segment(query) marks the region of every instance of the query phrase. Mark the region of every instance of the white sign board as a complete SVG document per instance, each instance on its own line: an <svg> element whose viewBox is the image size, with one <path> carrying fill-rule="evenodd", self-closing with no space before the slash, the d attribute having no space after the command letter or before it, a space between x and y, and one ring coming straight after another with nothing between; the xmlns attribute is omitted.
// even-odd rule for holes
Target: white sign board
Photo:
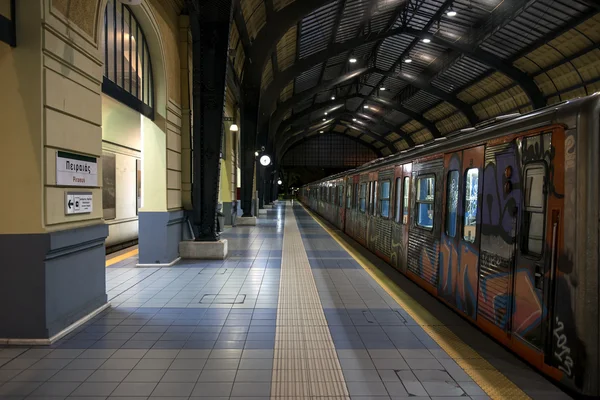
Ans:
<svg viewBox="0 0 600 400"><path fill-rule="evenodd" d="M77 214L81 214L92 213L93 209L93 196L92 192L83 192L79 193L73 192L66 192L65 195L65 215Z"/></svg>
<svg viewBox="0 0 600 400"><path fill-rule="evenodd" d="M68 186L80 186L93 187L98 186L97 162L97 158L64 152L58 150L56 161L56 175L57 185Z"/></svg>

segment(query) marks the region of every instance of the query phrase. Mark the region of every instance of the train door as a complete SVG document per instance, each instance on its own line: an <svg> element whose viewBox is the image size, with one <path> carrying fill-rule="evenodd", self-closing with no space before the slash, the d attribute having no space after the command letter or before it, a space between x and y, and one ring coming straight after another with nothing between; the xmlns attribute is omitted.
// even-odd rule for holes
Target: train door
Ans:
<svg viewBox="0 0 600 400"><path fill-rule="evenodd" d="M512 332L531 346L547 353L548 359L552 359L552 338L554 319L547 317L553 315L552 310L554 302L555 280L560 228L559 224L564 205L564 168L554 168L555 165L564 166L564 132L562 128L557 129L517 139L518 144L521 149L521 164L520 179L523 198L519 211L517 250L515 260L515 270L513 282L513 297Z"/></svg>
<svg viewBox="0 0 600 400"><path fill-rule="evenodd" d="M366 215L367 217L367 248L373 252L377 251L376 250L376 244L377 240L378 232L376 228L376 219L378 196L378 171L369 173L369 197L367 206L368 208Z"/></svg>
<svg viewBox="0 0 600 400"><path fill-rule="evenodd" d="M409 204L411 177L411 163L395 167L394 176L394 198L392 232L392 264L402 272L406 272L407 264L407 255L410 202Z"/></svg>
<svg viewBox="0 0 600 400"><path fill-rule="evenodd" d="M344 232L345 218L346 211L345 204L345 197L346 199L345 189L347 185L347 181L344 177L340 181L340 185L338 188L338 213L339 229Z"/></svg>
<svg viewBox="0 0 600 400"><path fill-rule="evenodd" d="M476 317L479 258L479 246L480 232L479 227L481 215L479 206L482 196L482 179L478 179L483 175L484 145L473 148L445 155L444 162L445 175L444 179L443 222L441 240L439 264L438 294L446 301L472 318Z"/></svg>

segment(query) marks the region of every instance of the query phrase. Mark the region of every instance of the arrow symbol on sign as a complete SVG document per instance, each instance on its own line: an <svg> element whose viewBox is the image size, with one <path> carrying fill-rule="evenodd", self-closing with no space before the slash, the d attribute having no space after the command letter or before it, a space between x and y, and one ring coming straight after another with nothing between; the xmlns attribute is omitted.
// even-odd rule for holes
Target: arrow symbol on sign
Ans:
<svg viewBox="0 0 600 400"><path fill-rule="evenodd" d="M73 204L71 200L69 200L68 203L68 208L71 209Z"/></svg>

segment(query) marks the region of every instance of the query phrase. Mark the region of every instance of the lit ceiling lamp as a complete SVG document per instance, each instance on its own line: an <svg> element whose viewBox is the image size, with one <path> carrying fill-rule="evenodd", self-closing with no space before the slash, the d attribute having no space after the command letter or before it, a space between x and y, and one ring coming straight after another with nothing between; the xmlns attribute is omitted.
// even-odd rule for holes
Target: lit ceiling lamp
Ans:
<svg viewBox="0 0 600 400"><path fill-rule="evenodd" d="M259 154L259 152L257 151L255 151L255 156L258 156Z"/></svg>
<svg viewBox="0 0 600 400"><path fill-rule="evenodd" d="M324 115L328 115L328 112L324 112Z"/></svg>
<svg viewBox="0 0 600 400"><path fill-rule="evenodd" d="M320 134L323 134L325 132L322 130L321 129Z"/></svg>
<svg viewBox="0 0 600 400"><path fill-rule="evenodd" d="M331 100L335 100L337 98L335 96L331 96Z"/></svg>
<svg viewBox="0 0 600 400"><path fill-rule="evenodd" d="M429 43L432 41L428 38L426 38L421 41L424 43Z"/></svg>
<svg viewBox="0 0 600 400"><path fill-rule="evenodd" d="M270 165L271 161L270 157L267 155L263 155L260 159L260 164L264 166L266 166Z"/></svg>
<svg viewBox="0 0 600 400"><path fill-rule="evenodd" d="M449 17L454 17L458 14L457 13L456 11L451 9L452 10L450 10L445 14Z"/></svg>
<svg viewBox="0 0 600 400"><path fill-rule="evenodd" d="M355 122L358 120L355 118L352 119L354 123Z"/></svg>
<svg viewBox="0 0 600 400"><path fill-rule="evenodd" d="M230 131L233 132L238 132L239 130L238 126L236 125L238 124L233 123L230 127Z"/></svg>
<svg viewBox="0 0 600 400"><path fill-rule="evenodd" d="M411 63L412 61L412 59L408 58L403 61L406 63Z"/></svg>
<svg viewBox="0 0 600 400"><path fill-rule="evenodd" d="M282 185L282 180L280 179L277 181L278 185Z"/></svg>
<svg viewBox="0 0 600 400"><path fill-rule="evenodd" d="M356 57L355 56L351 56L349 59L349 62L352 63L356 63L358 61Z"/></svg>
<svg viewBox="0 0 600 400"><path fill-rule="evenodd" d="M323 121L326 121L328 119L324 118L323 117Z"/></svg>
<svg viewBox="0 0 600 400"><path fill-rule="evenodd" d="M369 106L368 105L364 105L364 109L369 109Z"/></svg>
<svg viewBox="0 0 600 400"><path fill-rule="evenodd" d="M380 91L385 91L386 89L386 88L382 86L381 88L380 86Z"/></svg>

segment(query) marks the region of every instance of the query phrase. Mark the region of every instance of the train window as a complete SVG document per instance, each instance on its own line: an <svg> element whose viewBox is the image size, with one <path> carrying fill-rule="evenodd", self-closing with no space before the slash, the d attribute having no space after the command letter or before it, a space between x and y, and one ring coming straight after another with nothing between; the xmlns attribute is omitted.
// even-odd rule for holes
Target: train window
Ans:
<svg viewBox="0 0 600 400"><path fill-rule="evenodd" d="M338 188L338 205L339 207L343 207L344 205L344 186L342 185L341 184Z"/></svg>
<svg viewBox="0 0 600 400"><path fill-rule="evenodd" d="M434 208L435 188L435 178L432 174L427 176L419 177L417 181L417 195L416 199L417 215L417 225L426 229L433 229Z"/></svg>
<svg viewBox="0 0 600 400"><path fill-rule="evenodd" d="M395 208L394 212L395 218L395 222L399 223L401 218L401 204L402 198L401 193L401 178L396 178L395 185Z"/></svg>
<svg viewBox="0 0 600 400"><path fill-rule="evenodd" d="M453 238L456 236L457 224L457 212L459 189L459 173L456 169L448 172L447 183L446 209L445 224L445 231L446 235Z"/></svg>
<svg viewBox="0 0 600 400"><path fill-rule="evenodd" d="M365 213L366 211L366 201L367 189L367 185L366 183L362 183L360 188L359 201L359 209L361 213Z"/></svg>
<svg viewBox="0 0 600 400"><path fill-rule="evenodd" d="M544 183L546 172L544 163L536 163L525 166L524 175L525 190L524 197L525 206L524 221L524 230L525 234L523 238L522 251L526 254L537 256L542 256L544 237L545 213L545 200Z"/></svg>
<svg viewBox="0 0 600 400"><path fill-rule="evenodd" d="M381 217L385 218L389 218L390 200L390 186L391 184L389 180L381 182L380 189L381 190L379 204L379 210Z"/></svg>
<svg viewBox="0 0 600 400"><path fill-rule="evenodd" d="M464 199L465 209L464 213L463 236L464 240L474 243L476 238L476 230L477 228L476 223L478 208L478 186L479 168L471 168L467 170L465 180L465 190Z"/></svg>
<svg viewBox="0 0 600 400"><path fill-rule="evenodd" d="M352 184L348 184L347 186L346 201L346 208L349 209L351 208L352 198Z"/></svg>
<svg viewBox="0 0 600 400"><path fill-rule="evenodd" d="M373 187L371 201L370 209L370 214L374 216L374 214L375 216L377 211L378 187L378 183L379 182L375 181L372 183Z"/></svg>
<svg viewBox="0 0 600 400"><path fill-rule="evenodd" d="M403 219L402 223L406 225L407 223L408 225L409 208L409 204L410 182L410 177L405 177L404 180L403 191L404 189L403 196Z"/></svg>

